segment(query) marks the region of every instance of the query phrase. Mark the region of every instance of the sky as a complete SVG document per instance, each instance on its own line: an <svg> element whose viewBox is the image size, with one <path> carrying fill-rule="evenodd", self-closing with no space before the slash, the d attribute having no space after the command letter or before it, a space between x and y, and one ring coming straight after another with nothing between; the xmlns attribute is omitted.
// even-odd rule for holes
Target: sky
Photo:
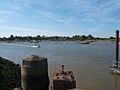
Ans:
<svg viewBox="0 0 120 90"><path fill-rule="evenodd" d="M107 37L114 36L115 34L115 30L119 30L120 28L120 1L118 0L0 0L0 37L7 37L11 35L11 34L15 36L25 36L29 35L34 36L38 35L55 36L65 36L82 35L86 35L90 34L96 37Z"/></svg>

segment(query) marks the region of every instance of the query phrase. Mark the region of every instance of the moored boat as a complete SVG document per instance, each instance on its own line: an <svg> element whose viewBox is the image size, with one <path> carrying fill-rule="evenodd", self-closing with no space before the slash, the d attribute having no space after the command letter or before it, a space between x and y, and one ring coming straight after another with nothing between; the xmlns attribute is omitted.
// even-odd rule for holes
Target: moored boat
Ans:
<svg viewBox="0 0 120 90"><path fill-rule="evenodd" d="M80 44L90 44L90 42L88 41L81 41Z"/></svg>

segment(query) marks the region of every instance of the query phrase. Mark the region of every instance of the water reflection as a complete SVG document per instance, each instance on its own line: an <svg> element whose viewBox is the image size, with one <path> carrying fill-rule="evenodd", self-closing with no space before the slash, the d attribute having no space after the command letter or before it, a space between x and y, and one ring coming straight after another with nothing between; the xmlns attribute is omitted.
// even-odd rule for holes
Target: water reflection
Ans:
<svg viewBox="0 0 120 90"><path fill-rule="evenodd" d="M119 75L112 73L112 75L114 79L114 90L119 90L119 84L120 80L119 82L120 76L120 75Z"/></svg>

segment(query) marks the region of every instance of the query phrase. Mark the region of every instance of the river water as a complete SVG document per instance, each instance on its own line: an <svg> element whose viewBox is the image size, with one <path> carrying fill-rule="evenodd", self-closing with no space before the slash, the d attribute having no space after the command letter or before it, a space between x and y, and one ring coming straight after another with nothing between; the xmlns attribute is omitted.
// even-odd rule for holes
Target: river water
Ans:
<svg viewBox="0 0 120 90"><path fill-rule="evenodd" d="M16 63L22 64L21 63L21 62L23 58L32 54L35 54L48 58L48 63L50 80L53 81L51 80L53 73L54 73L59 70L60 70L62 64L66 65L65 66L65 70L72 70L74 74L76 80L77 86L77 88L79 88L83 90L120 90L120 76L112 74L110 68L111 64L112 66L112 62L115 58L115 56L114 51L115 53L114 47L114 43L108 42L96 42L88 44L77 44L73 42L40 42L40 48L34 48L32 43L0 43L0 56L10 60Z"/></svg>

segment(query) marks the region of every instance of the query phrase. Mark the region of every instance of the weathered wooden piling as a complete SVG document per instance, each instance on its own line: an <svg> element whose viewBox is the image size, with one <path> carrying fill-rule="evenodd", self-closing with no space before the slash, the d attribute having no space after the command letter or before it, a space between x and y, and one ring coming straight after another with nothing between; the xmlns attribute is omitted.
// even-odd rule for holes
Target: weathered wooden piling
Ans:
<svg viewBox="0 0 120 90"><path fill-rule="evenodd" d="M62 65L62 69L61 72L57 72L54 77L53 80L53 90L65 90L72 89L76 88L76 81L74 80L74 76L72 71L65 71L64 69L64 65Z"/></svg>
<svg viewBox="0 0 120 90"><path fill-rule="evenodd" d="M62 67L62 71L60 72L64 73L64 65L60 66Z"/></svg>
<svg viewBox="0 0 120 90"><path fill-rule="evenodd" d="M48 71L48 67L47 58L41 57L36 55L32 55L28 57L27 56L24 60L23 58L21 69L21 75L22 89L25 90L48 90L49 88L49 82Z"/></svg>
<svg viewBox="0 0 120 90"><path fill-rule="evenodd" d="M116 68L118 68L118 64L119 56L119 30L116 30L116 37L115 41L116 45Z"/></svg>
<svg viewBox="0 0 120 90"><path fill-rule="evenodd" d="M119 30L116 30L116 34L115 43L115 56L116 54L115 61L113 62L113 66L109 69L111 69L113 73L118 74L120 75L120 68L119 55ZM115 63L114 64L114 62L115 62Z"/></svg>

